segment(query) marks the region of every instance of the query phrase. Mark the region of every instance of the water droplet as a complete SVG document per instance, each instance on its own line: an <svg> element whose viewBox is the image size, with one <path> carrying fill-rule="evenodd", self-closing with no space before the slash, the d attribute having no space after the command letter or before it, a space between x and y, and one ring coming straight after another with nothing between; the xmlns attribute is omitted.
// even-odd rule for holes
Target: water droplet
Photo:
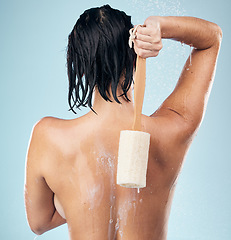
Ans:
<svg viewBox="0 0 231 240"><path fill-rule="evenodd" d="M118 230L119 226L119 218L117 218L117 221L115 225L116 230Z"/></svg>
<svg viewBox="0 0 231 240"><path fill-rule="evenodd" d="M113 219L110 219L109 222L111 225L113 223Z"/></svg>
<svg viewBox="0 0 231 240"><path fill-rule="evenodd" d="M192 46L190 44L190 65L189 66L193 65L192 64L191 62L192 58Z"/></svg>
<svg viewBox="0 0 231 240"><path fill-rule="evenodd" d="M137 188L137 193L140 193L140 188Z"/></svg>
<svg viewBox="0 0 231 240"><path fill-rule="evenodd" d="M142 199L138 200L140 201L141 204L143 200Z"/></svg>
<svg viewBox="0 0 231 240"><path fill-rule="evenodd" d="M190 68L185 69L188 71L189 69Z"/></svg>

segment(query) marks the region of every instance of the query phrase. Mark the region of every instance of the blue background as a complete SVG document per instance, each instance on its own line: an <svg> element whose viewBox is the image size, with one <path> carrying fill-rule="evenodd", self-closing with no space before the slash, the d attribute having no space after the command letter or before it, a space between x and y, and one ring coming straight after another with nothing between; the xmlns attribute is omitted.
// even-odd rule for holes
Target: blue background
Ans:
<svg viewBox="0 0 231 240"><path fill-rule="evenodd" d="M230 95L231 85L229 64L231 31L230 24L230 0L191 1L181 0L138 0L96 1L78 1L68 0L64 1L44 0L37 1L33 0L0 0L0 88L1 122L0 126L1 148L0 187L1 191L0 204L0 239L4 240L23 239L34 239L35 236L28 227L25 214L23 194L25 158L31 130L36 121L45 116L53 116L67 119L77 117L86 113L89 109L84 109L76 116L68 111L67 98L66 51L67 37L79 16L85 9L109 3L112 7L120 9L131 15L134 24L143 23L146 18L151 15L182 15L199 17L217 23L223 29L223 40L218 62L217 71L206 114L200 130L189 151L178 182L169 222L168 240L226 240L231 239L231 177L230 136L231 132L230 123ZM170 40L163 40L164 46L159 56L153 59L148 59L147 66L147 83L143 113L151 114L173 90L184 63L190 52L190 48ZM53 239L68 239L67 226L62 226L38 237L38 240Z"/></svg>

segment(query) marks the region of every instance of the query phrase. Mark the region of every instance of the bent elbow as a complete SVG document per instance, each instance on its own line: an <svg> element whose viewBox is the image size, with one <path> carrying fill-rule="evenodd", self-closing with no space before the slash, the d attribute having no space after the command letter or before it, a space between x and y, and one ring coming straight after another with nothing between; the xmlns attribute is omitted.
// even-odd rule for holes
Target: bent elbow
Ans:
<svg viewBox="0 0 231 240"><path fill-rule="evenodd" d="M214 28L216 38L216 42L220 45L222 41L223 33L221 27L218 25L216 24L214 25L215 29Z"/></svg>
<svg viewBox="0 0 231 240"><path fill-rule="evenodd" d="M39 227L34 227L30 226L31 231L37 235L41 235L46 231L43 230Z"/></svg>
<svg viewBox="0 0 231 240"><path fill-rule="evenodd" d="M220 39L222 40L223 34L223 32L220 26L218 26Z"/></svg>
<svg viewBox="0 0 231 240"><path fill-rule="evenodd" d="M37 235L41 235L47 231L43 228L45 227L42 227L38 224L34 223L30 223L28 220L28 224L32 232L36 234Z"/></svg>

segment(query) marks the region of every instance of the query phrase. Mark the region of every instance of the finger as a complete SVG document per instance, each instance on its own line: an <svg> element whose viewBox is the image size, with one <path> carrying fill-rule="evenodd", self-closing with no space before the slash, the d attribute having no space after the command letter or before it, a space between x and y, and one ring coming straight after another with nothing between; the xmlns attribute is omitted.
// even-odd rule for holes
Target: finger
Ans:
<svg viewBox="0 0 231 240"><path fill-rule="evenodd" d="M156 31L151 28L150 27L148 31L146 27L146 30L144 30L144 26L142 29L141 27L142 31L138 31L137 29L136 35L138 39L141 38L140 40L147 41L153 43L157 43L161 41L161 35L160 31Z"/></svg>
<svg viewBox="0 0 231 240"><path fill-rule="evenodd" d="M157 57L159 53L159 51L145 51L143 52L142 52L138 55L141 56L142 58Z"/></svg>
<svg viewBox="0 0 231 240"><path fill-rule="evenodd" d="M143 58L156 57L158 56L159 52L160 51L153 51L155 52L146 50L141 50L139 54L138 55Z"/></svg>
<svg viewBox="0 0 231 240"><path fill-rule="evenodd" d="M147 27L143 27L139 26L137 29L137 33L149 36L152 36L153 34L152 28Z"/></svg>
<svg viewBox="0 0 231 240"><path fill-rule="evenodd" d="M151 36L145 35L142 34L137 32L136 35L136 39L146 42L152 42L153 40Z"/></svg>
<svg viewBox="0 0 231 240"><path fill-rule="evenodd" d="M136 54L143 58L154 57L158 56L159 52L160 51L153 51L144 49L138 48L135 46L134 48L136 53L138 53Z"/></svg>
<svg viewBox="0 0 231 240"><path fill-rule="evenodd" d="M138 48L141 48L147 50L153 50L154 47L152 43L143 41L136 39L135 38L134 43Z"/></svg>
<svg viewBox="0 0 231 240"><path fill-rule="evenodd" d="M161 50L163 46L161 41L157 43L153 43L141 41L137 39L135 39L134 42L134 46L138 47L136 48L141 48L147 50L155 51L159 51Z"/></svg>

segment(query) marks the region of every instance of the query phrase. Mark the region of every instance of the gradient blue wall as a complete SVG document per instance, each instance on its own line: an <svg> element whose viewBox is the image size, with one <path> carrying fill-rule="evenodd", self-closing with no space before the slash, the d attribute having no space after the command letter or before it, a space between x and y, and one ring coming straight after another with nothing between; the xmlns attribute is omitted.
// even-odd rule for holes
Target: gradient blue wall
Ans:
<svg viewBox="0 0 231 240"><path fill-rule="evenodd" d="M231 117L230 110L230 96L231 85L229 73L231 28L231 19L229 15L231 8L228 0L215 1L157 0L140 0L96 1L91 0L84 1L24 0L0 0L0 83L1 125L0 123L1 148L0 187L1 191L0 204L1 211L0 224L0 239L7 240L20 239L18 240L34 239L35 235L30 230L26 221L23 196L24 174L25 157L31 130L36 121L45 116L49 115L62 118L72 118L77 117L68 111L67 98L67 81L65 60L67 37L78 17L85 9L108 3L113 7L123 10L132 16L134 24L141 23L150 15L182 15L199 17L217 23L223 29L223 42L219 57L215 81L204 120L200 130L189 151L177 187L170 217L168 240L226 240L231 239L231 209L230 205L231 199L230 187L231 183L230 171L231 167L230 140L231 128L229 122ZM161 103L173 89L184 63L190 52L190 48L169 40L164 40L164 46L159 56L153 59L148 59L146 92L143 112L150 115ZM54 239L68 239L67 226L62 226L40 236L37 240ZM80 112L79 116L89 111L85 109Z"/></svg>

